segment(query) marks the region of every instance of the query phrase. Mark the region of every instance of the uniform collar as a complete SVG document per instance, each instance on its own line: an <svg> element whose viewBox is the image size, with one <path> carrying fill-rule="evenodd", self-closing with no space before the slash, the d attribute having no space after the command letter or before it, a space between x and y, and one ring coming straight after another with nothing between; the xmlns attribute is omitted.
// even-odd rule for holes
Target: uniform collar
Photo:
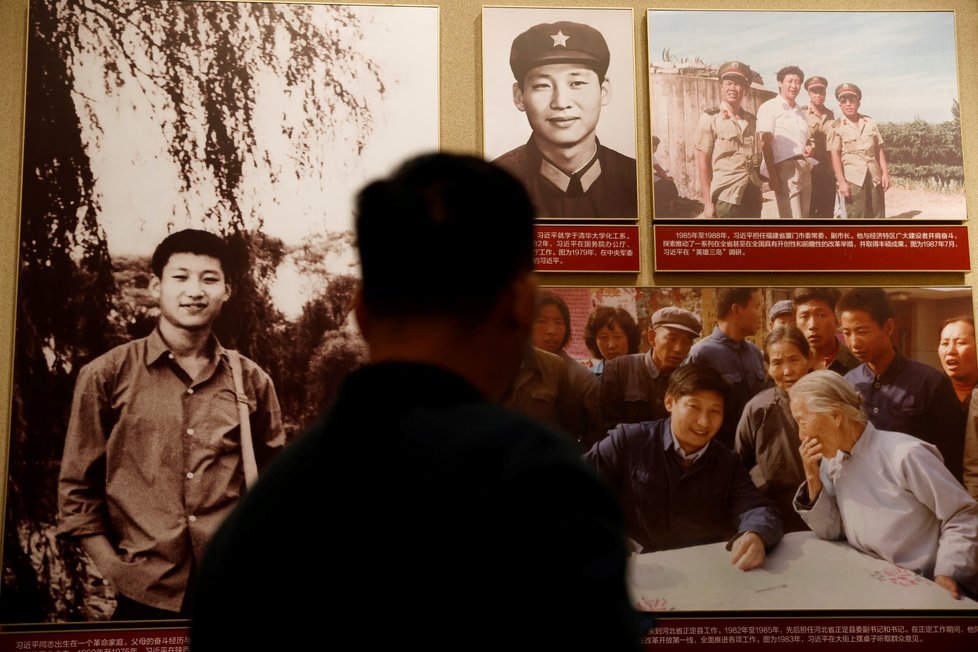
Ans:
<svg viewBox="0 0 978 652"><path fill-rule="evenodd" d="M583 191L587 192L590 187L600 176L602 171L598 156L599 144L596 138L594 153L587 163L572 175L568 175L559 168L541 153L541 161L539 169L540 174L563 192L567 192L572 176L579 175Z"/></svg>
<svg viewBox="0 0 978 652"><path fill-rule="evenodd" d="M739 112L735 112L731 106L724 100L720 104L720 109L723 119L729 119L734 118L741 119L745 119L745 114L746 112L742 104Z"/></svg>

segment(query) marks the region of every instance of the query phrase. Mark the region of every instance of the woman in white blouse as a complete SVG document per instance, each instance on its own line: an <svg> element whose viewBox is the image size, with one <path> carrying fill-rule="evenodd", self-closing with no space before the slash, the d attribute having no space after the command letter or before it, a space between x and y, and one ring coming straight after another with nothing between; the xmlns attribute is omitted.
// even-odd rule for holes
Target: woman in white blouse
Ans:
<svg viewBox="0 0 978 652"><path fill-rule="evenodd" d="M936 447L909 435L876 429L868 420L861 406L861 398L841 376L829 370L814 371L796 382L789 391L790 409L799 426L800 450L806 478L795 496L794 508L818 536L827 539L844 539L857 549L929 578L958 598L963 592L978 596L978 504L949 473Z"/></svg>

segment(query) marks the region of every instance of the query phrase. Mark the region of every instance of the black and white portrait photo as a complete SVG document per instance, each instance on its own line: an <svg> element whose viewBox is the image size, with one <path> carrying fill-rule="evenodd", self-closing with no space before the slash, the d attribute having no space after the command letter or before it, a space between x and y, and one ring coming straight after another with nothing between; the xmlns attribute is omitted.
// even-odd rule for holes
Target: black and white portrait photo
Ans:
<svg viewBox="0 0 978 652"><path fill-rule="evenodd" d="M486 157L514 174L524 183L536 205L540 218L637 220L634 55L632 45L632 15L630 10L589 10L498 8L486 7L483 14L483 90Z"/></svg>
<svg viewBox="0 0 978 652"><path fill-rule="evenodd" d="M32 0L29 9L18 293L4 537L0 621L21 623L178 618L188 615L187 591L208 541L253 474L324 411L342 378L366 359L366 350L350 314L358 279L351 218L356 190L412 155L439 147L439 9L428 7L232 2L78 1Z"/></svg>

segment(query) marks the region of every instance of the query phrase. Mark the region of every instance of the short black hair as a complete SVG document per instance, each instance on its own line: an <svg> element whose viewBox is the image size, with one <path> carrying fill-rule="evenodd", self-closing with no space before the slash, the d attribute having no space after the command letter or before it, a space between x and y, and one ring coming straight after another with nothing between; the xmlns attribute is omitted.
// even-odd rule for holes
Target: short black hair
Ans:
<svg viewBox="0 0 978 652"><path fill-rule="evenodd" d="M207 231L195 229L185 229L169 235L158 244L152 256L151 263L152 271L157 277L161 277L164 268L172 255L179 253L186 253L207 256L217 259L220 263L225 276L229 276L230 258L230 251L224 239L217 235Z"/></svg>
<svg viewBox="0 0 978 652"><path fill-rule="evenodd" d="M793 291L792 298L793 302L796 308L801 304L813 301L821 301L827 304L830 310L834 312L842 292L835 288L797 288Z"/></svg>
<svg viewBox="0 0 978 652"><path fill-rule="evenodd" d="M837 304L837 312L840 314L847 311L865 311L881 328L886 322L894 317L894 311L888 296L882 288L854 288L845 293Z"/></svg>
<svg viewBox="0 0 978 652"><path fill-rule="evenodd" d="M596 359L604 359L597 344L597 333L604 327L612 328L616 323L626 335L629 354L637 353L640 345L641 333L633 316L623 308L616 308L602 305L595 308L590 314L585 328L584 339L586 345Z"/></svg>
<svg viewBox="0 0 978 652"><path fill-rule="evenodd" d="M717 313L718 319L724 319L730 312L734 304L746 307L750 301L753 294L758 291L758 288L718 288L714 297L714 303Z"/></svg>
<svg viewBox="0 0 978 652"><path fill-rule="evenodd" d="M768 348L775 343L783 342L787 342L794 345L807 358L810 354L810 345L805 335L796 327L792 325L786 326L779 326L773 329L767 336L764 341L764 349L763 353L765 361L769 361Z"/></svg>
<svg viewBox="0 0 978 652"><path fill-rule="evenodd" d="M783 68L777 72L776 78L779 83L783 81L787 75L794 74L800 77L801 81L804 81L805 77L801 68L795 65L791 65Z"/></svg>
<svg viewBox="0 0 978 652"><path fill-rule="evenodd" d="M490 311L503 290L520 275L532 270L534 207L522 184L507 172L477 157L434 152L408 160L388 178L374 181L361 190L356 201L356 231L362 271L363 305L380 316L429 315L453 316L473 324Z"/></svg>
<svg viewBox="0 0 978 652"><path fill-rule="evenodd" d="M716 393L726 402L729 390L727 384L719 373L710 365L700 362L693 362L679 367L670 374L667 391L667 395L671 395L674 399L701 391L711 391Z"/></svg>
<svg viewBox="0 0 978 652"><path fill-rule="evenodd" d="M563 349L569 340L571 335L571 322L569 309L564 300L560 296L549 290L542 289L538 290L536 302L536 315L538 316L544 307L551 305L555 306L561 314L565 324L564 336L557 350Z"/></svg>

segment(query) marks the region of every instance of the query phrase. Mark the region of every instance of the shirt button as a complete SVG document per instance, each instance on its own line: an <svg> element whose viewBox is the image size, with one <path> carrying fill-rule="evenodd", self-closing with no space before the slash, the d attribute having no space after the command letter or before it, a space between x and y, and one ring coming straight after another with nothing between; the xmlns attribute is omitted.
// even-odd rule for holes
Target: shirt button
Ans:
<svg viewBox="0 0 978 652"><path fill-rule="evenodd" d="M881 384L877 382L878 383L874 383L874 385L873 385L875 389L879 389L881 388Z"/></svg>
<svg viewBox="0 0 978 652"><path fill-rule="evenodd" d="M168 358L172 360L174 359L174 355L171 353L169 353L168 356Z"/></svg>
<svg viewBox="0 0 978 652"><path fill-rule="evenodd" d="M188 521L192 523L197 521L195 520L197 520L195 515L189 515L188 517Z"/></svg>
<svg viewBox="0 0 978 652"><path fill-rule="evenodd" d="M195 432L193 428L189 428L186 430L186 434L191 436L194 435L194 431Z"/></svg>
<svg viewBox="0 0 978 652"><path fill-rule="evenodd" d="M194 392L193 388L188 388L187 391L188 394L193 394Z"/></svg>
<svg viewBox="0 0 978 652"><path fill-rule="evenodd" d="M187 472L186 474L186 478L189 479L193 479L194 475L194 473L192 472Z"/></svg>
<svg viewBox="0 0 978 652"><path fill-rule="evenodd" d="M874 407L873 409L873 413L876 414L880 413L879 412L879 408L878 407Z"/></svg>

